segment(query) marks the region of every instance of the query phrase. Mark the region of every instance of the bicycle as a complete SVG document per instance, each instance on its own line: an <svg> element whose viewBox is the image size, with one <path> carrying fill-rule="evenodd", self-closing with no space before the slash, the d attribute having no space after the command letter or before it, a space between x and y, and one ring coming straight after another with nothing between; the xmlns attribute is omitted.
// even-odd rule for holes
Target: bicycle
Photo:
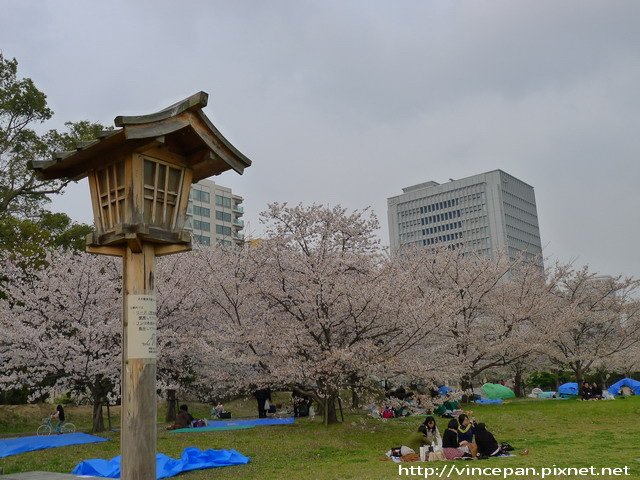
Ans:
<svg viewBox="0 0 640 480"><path fill-rule="evenodd" d="M42 424L38 427L37 432L37 436L51 435L55 430L55 426L54 428L51 421L51 417L47 417L42 419ZM73 433L77 430L74 424L69 422L64 422L60 428L60 432L55 432L64 434L67 433Z"/></svg>

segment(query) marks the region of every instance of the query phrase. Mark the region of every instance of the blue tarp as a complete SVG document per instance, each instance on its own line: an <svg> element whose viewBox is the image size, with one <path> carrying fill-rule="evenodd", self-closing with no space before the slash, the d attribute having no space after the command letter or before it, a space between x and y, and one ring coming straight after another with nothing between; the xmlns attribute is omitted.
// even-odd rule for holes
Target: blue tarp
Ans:
<svg viewBox="0 0 640 480"><path fill-rule="evenodd" d="M234 450L201 450L194 447L184 448L181 458L177 460L160 453L156 455L156 479L161 479L171 477L187 471L245 464L249 463L250 459ZM119 456L108 461L101 459L92 459L81 462L73 469L72 474L112 478L120 478L120 456Z"/></svg>
<svg viewBox="0 0 640 480"><path fill-rule="evenodd" d="M578 384L574 382L569 382L571 383L566 383L562 385L558 388L558 393L562 396L577 396L579 395L579 391Z"/></svg>
<svg viewBox="0 0 640 480"><path fill-rule="evenodd" d="M213 420L209 421L209 427L222 426L254 426L277 425L282 425L293 424L295 420L294 417L289 417L287 418L272 418L233 420Z"/></svg>
<svg viewBox="0 0 640 480"><path fill-rule="evenodd" d="M619 394L621 388L626 386L632 390L635 395L640 395L640 381L637 381L630 378L625 378L612 385L608 388L609 393L615 396Z"/></svg>
<svg viewBox="0 0 640 480"><path fill-rule="evenodd" d="M178 429L171 431L177 433L190 433L210 431L218 431L253 428L257 426L276 425L286 425L294 423L294 417L290 417L286 418L272 418L254 419L232 420L210 420L208 426L204 427L197 427Z"/></svg>
<svg viewBox="0 0 640 480"><path fill-rule="evenodd" d="M172 433L194 433L210 431L225 431L245 429L250 429L255 428L255 425L234 425L230 426L224 425L210 425L203 427L194 427L177 429L169 431Z"/></svg>
<svg viewBox="0 0 640 480"><path fill-rule="evenodd" d="M80 444L103 442L109 439L83 433L71 433L69 434L64 434L44 436L32 436L6 439L0 440L0 458L31 451Z"/></svg>
<svg viewBox="0 0 640 480"><path fill-rule="evenodd" d="M504 400L500 399L493 399L482 398L475 400L476 405L477 404L502 404Z"/></svg>
<svg viewBox="0 0 640 480"><path fill-rule="evenodd" d="M448 393L453 390L450 387L443 385L438 388L438 393L442 396L444 396L448 394Z"/></svg>

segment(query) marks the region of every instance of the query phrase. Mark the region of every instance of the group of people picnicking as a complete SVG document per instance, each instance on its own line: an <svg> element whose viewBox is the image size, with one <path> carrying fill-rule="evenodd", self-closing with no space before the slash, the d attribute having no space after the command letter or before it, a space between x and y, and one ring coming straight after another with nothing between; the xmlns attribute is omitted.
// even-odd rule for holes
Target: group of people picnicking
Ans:
<svg viewBox="0 0 640 480"><path fill-rule="evenodd" d="M478 423L465 412L449 420L446 428L442 435L433 416L428 416L418 428L416 433L409 438L406 452L418 453L421 447L426 447L429 454L424 460L482 459L492 457L509 455L509 451L514 449L506 443L499 444L494 435L489 431L484 423Z"/></svg>
<svg viewBox="0 0 640 480"><path fill-rule="evenodd" d="M596 382L590 383L584 380L580 388L580 398L583 400L599 400L603 399L603 388L599 386Z"/></svg>
<svg viewBox="0 0 640 480"><path fill-rule="evenodd" d="M189 413L187 404L182 404L179 408L176 418L173 424L167 426L167 430L172 430L193 427L207 426L208 423L206 419L196 419ZM292 398L295 417L302 417L313 416L313 410L311 398L299 390L293 389ZM258 418L265 418L270 414L276 413L276 405L272 403L271 396L271 390L267 388L255 390L254 396L257 400L258 412ZM231 418L231 413L227 411L221 401L212 402L211 415L212 419L227 419ZM61 419L64 421L64 412Z"/></svg>

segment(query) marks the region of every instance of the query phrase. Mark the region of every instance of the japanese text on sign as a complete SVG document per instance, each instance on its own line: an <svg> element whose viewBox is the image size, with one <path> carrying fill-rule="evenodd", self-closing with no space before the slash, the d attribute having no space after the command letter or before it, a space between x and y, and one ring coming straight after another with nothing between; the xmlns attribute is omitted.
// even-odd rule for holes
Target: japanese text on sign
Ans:
<svg viewBox="0 0 640 480"><path fill-rule="evenodd" d="M127 330L127 358L155 359L157 355L156 330L157 324L156 299L154 295L127 295L127 302L128 319Z"/></svg>

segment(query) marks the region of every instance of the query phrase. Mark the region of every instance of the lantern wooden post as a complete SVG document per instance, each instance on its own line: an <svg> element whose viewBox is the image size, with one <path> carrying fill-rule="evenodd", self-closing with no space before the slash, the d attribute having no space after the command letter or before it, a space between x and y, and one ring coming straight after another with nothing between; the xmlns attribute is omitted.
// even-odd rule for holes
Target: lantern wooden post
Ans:
<svg viewBox="0 0 640 480"><path fill-rule="evenodd" d="M121 479L126 480L156 480L157 401L156 386L156 316L155 273L156 257L191 250L191 234L185 230L190 187L192 183L232 169L241 174L252 162L236 149L215 127L201 109L207 105L208 95L202 91L161 111L147 115L115 118L116 129L102 132L96 140L80 143L74 151L57 153L52 160L34 161L31 166L41 180L89 178L95 231L87 237L87 253L123 257L122 366L121 396L122 404L121 427Z"/></svg>
<svg viewBox="0 0 640 480"><path fill-rule="evenodd" d="M156 479L157 412L156 391L156 358L129 358L128 351L129 331L137 326L129 324L140 318L140 315L131 315L131 299L140 296L148 296L155 304L155 268L156 262L154 244L144 244L140 253L132 252L131 248L127 246L124 251L123 262L123 315L122 319L123 335L122 403L121 420L121 479ZM150 337L155 334L155 324L148 331ZM154 318L149 322L155 322Z"/></svg>

